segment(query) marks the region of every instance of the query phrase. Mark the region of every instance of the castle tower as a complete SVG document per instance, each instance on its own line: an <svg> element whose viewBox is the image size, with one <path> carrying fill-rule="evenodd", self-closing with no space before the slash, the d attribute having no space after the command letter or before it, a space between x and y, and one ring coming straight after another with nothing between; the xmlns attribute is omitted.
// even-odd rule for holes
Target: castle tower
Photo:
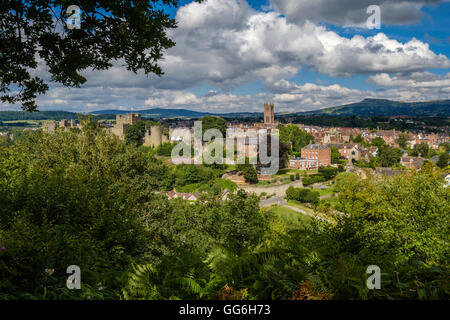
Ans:
<svg viewBox="0 0 450 320"><path fill-rule="evenodd" d="M163 132L163 127L161 126L152 126L150 129L150 135L148 131L146 131L144 139L144 146L148 146L151 147L156 148L162 144L162 143L167 141L168 140L164 139Z"/></svg>
<svg viewBox="0 0 450 320"><path fill-rule="evenodd" d="M111 130L112 133L116 135L121 139L124 140L125 138L125 132L127 127L131 125L135 124L140 121L142 121L141 115L140 114L136 114L130 113L131 114L120 115L116 115L116 123L112 129Z"/></svg>
<svg viewBox="0 0 450 320"><path fill-rule="evenodd" d="M264 106L264 124L268 125L272 125L275 123L274 116L274 104L272 103L265 103Z"/></svg>

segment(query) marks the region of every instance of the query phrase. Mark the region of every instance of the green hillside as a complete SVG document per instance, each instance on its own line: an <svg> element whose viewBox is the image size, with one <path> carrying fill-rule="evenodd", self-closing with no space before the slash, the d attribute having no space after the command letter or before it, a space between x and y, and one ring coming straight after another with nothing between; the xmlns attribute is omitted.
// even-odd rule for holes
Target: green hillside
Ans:
<svg viewBox="0 0 450 320"><path fill-rule="evenodd" d="M402 115L407 116L450 116L450 100L445 100L422 102L401 102L379 99L366 99L360 102L346 105L300 113L304 115L319 115L342 116L349 116L353 115L366 117L378 115L379 116L398 116Z"/></svg>

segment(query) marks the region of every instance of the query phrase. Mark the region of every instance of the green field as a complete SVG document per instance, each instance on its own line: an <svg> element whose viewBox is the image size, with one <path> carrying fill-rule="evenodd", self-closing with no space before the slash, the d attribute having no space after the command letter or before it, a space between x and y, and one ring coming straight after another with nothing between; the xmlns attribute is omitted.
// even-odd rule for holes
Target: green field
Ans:
<svg viewBox="0 0 450 320"><path fill-rule="evenodd" d="M304 227L309 225L313 220L313 218L309 216L301 214L302 213L297 212L285 207L276 206L269 210L274 213L285 223L289 230L290 229L296 229L300 227Z"/></svg>

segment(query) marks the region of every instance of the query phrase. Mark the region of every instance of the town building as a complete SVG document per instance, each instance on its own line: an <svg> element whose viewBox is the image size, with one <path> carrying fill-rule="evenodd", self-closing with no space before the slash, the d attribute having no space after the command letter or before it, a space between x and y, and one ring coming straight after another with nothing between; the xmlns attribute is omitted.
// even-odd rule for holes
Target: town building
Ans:
<svg viewBox="0 0 450 320"><path fill-rule="evenodd" d="M301 149L301 157L302 159L311 160L318 160L318 165L321 166L330 166L331 164L331 150L329 146L318 144L311 144Z"/></svg>
<svg viewBox="0 0 450 320"><path fill-rule="evenodd" d="M317 169L319 166L319 160L308 159L300 158L289 159L289 168L293 169L304 170L308 170Z"/></svg>
<svg viewBox="0 0 450 320"><path fill-rule="evenodd" d="M274 104L272 103L265 103L264 106L264 124L267 125L273 125L275 124L274 113Z"/></svg>
<svg viewBox="0 0 450 320"><path fill-rule="evenodd" d="M409 169L416 169L416 170L420 169L425 161L426 160L421 157L401 157L400 164Z"/></svg>
<svg viewBox="0 0 450 320"><path fill-rule="evenodd" d="M328 146L332 147L330 146L336 147L343 158L347 159L350 163L361 159L361 153L362 151L358 144L354 143L347 143L343 144L332 144Z"/></svg>

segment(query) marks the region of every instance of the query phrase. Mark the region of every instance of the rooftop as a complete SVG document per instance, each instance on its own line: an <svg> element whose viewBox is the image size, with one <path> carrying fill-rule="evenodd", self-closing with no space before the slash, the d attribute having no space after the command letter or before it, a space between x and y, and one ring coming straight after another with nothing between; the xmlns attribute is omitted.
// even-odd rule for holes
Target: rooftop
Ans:
<svg viewBox="0 0 450 320"><path fill-rule="evenodd" d="M318 149L316 150L323 149L329 149L329 147L325 145L317 144L310 144L303 148L308 149Z"/></svg>

